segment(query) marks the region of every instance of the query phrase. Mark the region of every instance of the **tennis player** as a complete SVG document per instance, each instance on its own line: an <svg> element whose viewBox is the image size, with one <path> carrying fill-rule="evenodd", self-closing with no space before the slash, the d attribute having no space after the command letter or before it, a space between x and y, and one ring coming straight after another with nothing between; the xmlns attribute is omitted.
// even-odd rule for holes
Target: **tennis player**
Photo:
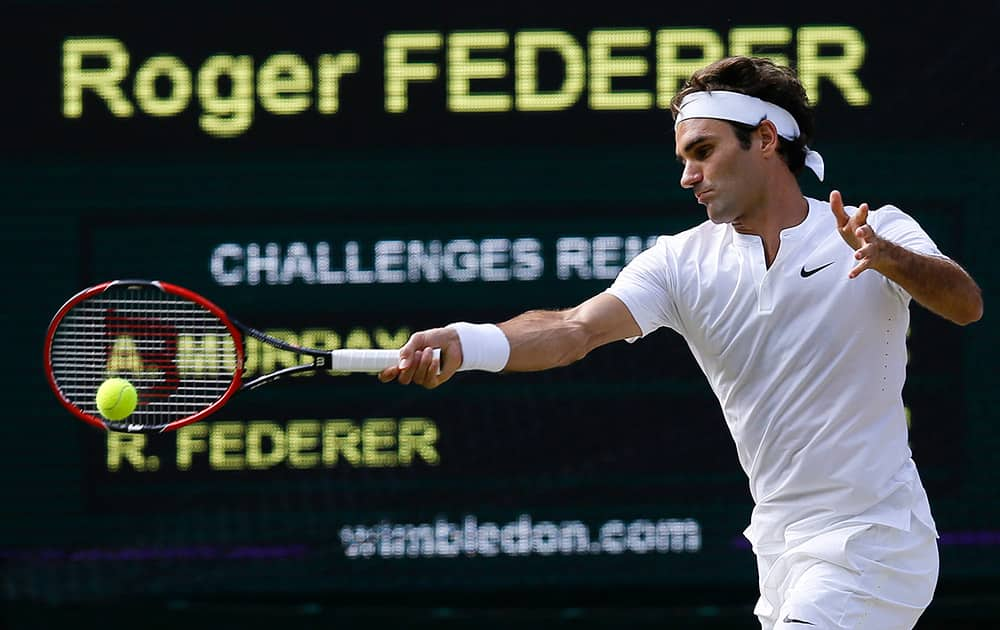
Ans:
<svg viewBox="0 0 1000 630"><path fill-rule="evenodd" d="M823 158L808 147L815 127L805 92L793 71L762 59L734 56L697 71L672 101L677 156L684 167L680 181L707 210L708 221L679 234L663 237L624 268L608 290L563 311L530 311L498 325L461 323L415 333L401 350L400 365L382 371L379 379L436 388L459 370L534 371L570 364L600 345L619 340L636 341L665 326L683 335L720 402L755 504L746 534L758 559L760 597L754 611L764 629L911 628L931 601L938 575L937 535L928 500L910 453L901 392L904 384L910 299L954 323L965 325L982 317L980 288L960 266L945 256L915 220L896 207L846 207L839 192L833 190L827 202L804 197L796 177L805 168L823 179ZM429 348L443 348L440 367Z"/></svg>

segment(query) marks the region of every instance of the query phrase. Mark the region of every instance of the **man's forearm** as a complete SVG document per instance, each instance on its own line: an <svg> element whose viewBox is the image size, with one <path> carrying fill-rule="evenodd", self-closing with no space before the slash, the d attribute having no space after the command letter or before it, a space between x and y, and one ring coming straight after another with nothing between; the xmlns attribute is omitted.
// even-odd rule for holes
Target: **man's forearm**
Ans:
<svg viewBox="0 0 1000 630"><path fill-rule="evenodd" d="M983 310L981 291L977 284L960 266L949 259L919 254L883 239L881 244L884 249L876 269L888 278L894 281L910 294L918 303L944 318L961 325L971 323L981 318Z"/></svg>
<svg viewBox="0 0 1000 630"><path fill-rule="evenodd" d="M535 371L568 365L582 358L589 350L587 342L588 336L584 327L572 319L569 311L554 311L534 310L522 314L498 325L507 337L510 344L510 356L505 371Z"/></svg>
<svg viewBox="0 0 1000 630"><path fill-rule="evenodd" d="M508 338L510 346L510 355L505 371L535 371L568 365L584 357L593 349L607 343L627 338L640 336L642 331L629 311L619 299L603 292L573 308L560 311L550 311L540 310L530 311L498 325Z"/></svg>

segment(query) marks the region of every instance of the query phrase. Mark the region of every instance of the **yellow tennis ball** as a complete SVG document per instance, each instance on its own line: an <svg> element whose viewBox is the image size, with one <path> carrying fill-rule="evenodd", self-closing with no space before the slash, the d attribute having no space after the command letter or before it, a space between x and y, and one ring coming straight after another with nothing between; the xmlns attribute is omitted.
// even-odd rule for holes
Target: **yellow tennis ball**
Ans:
<svg viewBox="0 0 1000 630"><path fill-rule="evenodd" d="M127 380L120 378L110 378L103 382L97 391L96 402L99 411L106 419L114 421L121 420L128 416L135 410L137 403L137 393L135 387Z"/></svg>

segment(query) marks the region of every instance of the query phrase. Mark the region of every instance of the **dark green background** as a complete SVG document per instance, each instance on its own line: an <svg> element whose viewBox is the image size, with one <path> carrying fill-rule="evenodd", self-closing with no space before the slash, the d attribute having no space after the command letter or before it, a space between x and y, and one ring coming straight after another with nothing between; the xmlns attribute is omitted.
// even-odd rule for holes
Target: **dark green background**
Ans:
<svg viewBox="0 0 1000 630"><path fill-rule="evenodd" d="M955 328L914 305L909 380L904 396L913 413L912 445L943 537L941 587L926 623L992 614L1000 571L1000 511L993 455L1000 443L994 400L996 334L989 312L999 282L992 261L998 136L991 108L998 71L987 24L997 22L997 4L898 20L891 10L838 5L837 11L784 3L765 19L756 8L611 10L522 7L475 10L456 3L434 9L379 12L257 3L208 9L190 2L151 12L99 3L14 4L4 56L14 78L6 94L0 191L9 286L1 314L12 347L4 366L7 418L0 431L3 467L2 592L15 623L105 602L141 602L168 619L222 618L263 623L298 613L308 620L378 621L386 602L409 605L410 619L438 622L493 619L468 612L516 603L533 611L513 619L570 622L575 619L706 627L715 619L753 627L754 567L751 552L733 544L749 516L749 497L716 403L679 338L666 331L631 348L619 343L560 373L496 378L471 374L433 394L353 379L329 416L373 416L379 407L434 417L462 448L443 453L438 469L401 469L381 475L341 470L300 475L215 475L157 480L101 473L104 436L76 422L60 407L44 381L41 346L48 320L65 299L88 284L113 277L154 276L199 290L254 326L366 325L366 318L428 326L458 319L502 319L532 306L566 307L604 288L600 282L478 283L365 288L222 289L209 284L205 243L232 224L232 242L280 240L283 234L460 235L469 237L669 233L703 221L702 211L680 187L666 112L591 112L580 106L559 114L450 115L428 96L423 110L393 121L375 100L330 122L317 117L259 118L245 135L229 141L205 137L193 118L116 120L96 114L66 122L59 112L60 43L65 36L97 34L121 38L138 59L159 52L176 53L192 64L216 52L337 52L350 40L368 61L387 31L556 27L583 37L591 28L707 26L723 34L734 25L850 24L862 31L870 47L860 77L873 96L870 108L850 109L828 85L823 88L816 145L827 161L827 182L802 175L804 191L823 199L836 187L850 203L895 204L910 212L982 286L988 314L971 328ZM610 518L697 516L705 528L705 552L689 557L548 558L344 563L335 534L340 524L389 517L405 522L470 513L506 522L525 510L538 518L581 518L594 525ZM65 561L74 550L235 545L304 545L310 551L286 561ZM233 420L302 403L304 413L324 414L335 384L323 381L257 391L219 416ZM620 429L604 444L605 465L582 467L573 455L603 445L573 433L608 423ZM518 431L563 449L500 452L497 447ZM550 412L588 395L581 422ZM614 414L606 399L624 391L633 396L625 413ZM334 123L346 139L329 136Z"/></svg>

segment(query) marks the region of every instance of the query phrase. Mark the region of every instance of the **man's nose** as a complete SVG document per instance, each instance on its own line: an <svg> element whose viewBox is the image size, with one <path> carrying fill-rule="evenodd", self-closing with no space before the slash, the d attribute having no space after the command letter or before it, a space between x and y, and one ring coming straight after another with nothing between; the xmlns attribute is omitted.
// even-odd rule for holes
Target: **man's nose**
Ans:
<svg viewBox="0 0 1000 630"><path fill-rule="evenodd" d="M701 170L689 164L685 164L680 180L681 187L686 189L693 188L702 178Z"/></svg>

